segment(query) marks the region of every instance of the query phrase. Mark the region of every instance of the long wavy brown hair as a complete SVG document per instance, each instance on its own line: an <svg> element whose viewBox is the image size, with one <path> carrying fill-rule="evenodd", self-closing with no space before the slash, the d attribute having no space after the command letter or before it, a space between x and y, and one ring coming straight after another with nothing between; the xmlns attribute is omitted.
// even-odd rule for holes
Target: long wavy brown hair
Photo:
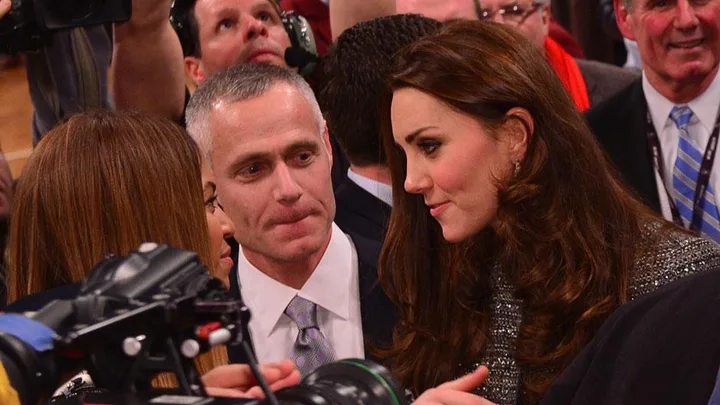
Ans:
<svg viewBox="0 0 720 405"><path fill-rule="evenodd" d="M134 113L117 113L99 110L75 115L49 132L37 146L27 163L17 185L10 229L8 286L9 302L62 285L82 281L91 269L108 254L126 255L142 243L150 241L196 252L204 264L214 268L201 185L200 154L194 142L182 128L171 122ZM199 357L197 363L202 373L228 361L225 349L216 348L212 352Z"/></svg>
<svg viewBox="0 0 720 405"><path fill-rule="evenodd" d="M387 353L393 370L405 386L419 392L455 377L464 366L480 358L487 343L490 321L489 269L498 262L513 286L515 296L523 300L524 311L515 356L523 372L522 403L537 403L552 382L592 337L611 312L628 299L628 280L641 245L642 223L656 217L636 199L619 180L557 76L534 46L512 28L498 24L478 21L449 23L436 34L415 42L401 52L391 78L392 89L415 88L476 119L493 134L506 121L506 113L515 106L528 110L534 121L534 131L529 138L526 154L517 175L498 186L498 227L480 230L470 239L453 245L443 239L440 226L432 219L421 195L408 194L402 187L406 177L406 157L393 141L388 99L383 107L383 136L393 183L393 207L387 238L380 258L380 277L386 291L399 307L399 322L394 334L393 346Z"/></svg>

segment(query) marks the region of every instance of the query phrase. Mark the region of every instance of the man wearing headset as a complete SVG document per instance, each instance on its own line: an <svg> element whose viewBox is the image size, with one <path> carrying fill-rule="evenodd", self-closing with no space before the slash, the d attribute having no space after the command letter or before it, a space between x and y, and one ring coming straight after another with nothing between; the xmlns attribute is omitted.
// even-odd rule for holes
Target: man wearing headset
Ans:
<svg viewBox="0 0 720 405"><path fill-rule="evenodd" d="M134 0L131 21L115 25L113 65L111 69L112 89L117 108L130 108L157 114L176 120L182 118L186 100L185 72L195 84L199 84L218 70L235 64L249 62L270 63L289 68L284 56L285 50L290 47L291 42L279 15L280 9L275 0L197 0L190 10L190 30L196 32L197 46L193 53L185 56L177 34L167 19L173 0ZM358 22L395 13L395 0L332 0L329 5L333 39L344 30Z"/></svg>
<svg viewBox="0 0 720 405"><path fill-rule="evenodd" d="M302 27L299 19L283 13L277 0L134 0L131 20L125 23L115 24L113 62L110 73L115 106L119 109L134 109L166 117L184 125L184 111L189 95L185 84L195 87L217 71L236 64L247 63L269 63L288 68L300 68L300 73L306 76L310 74L308 63L314 52L314 42L309 26ZM357 22L395 13L395 0L332 0L329 5L330 23L333 38ZM343 180L349 164L332 136L334 163L332 171L332 185L337 185ZM172 6L172 23L167 18Z"/></svg>

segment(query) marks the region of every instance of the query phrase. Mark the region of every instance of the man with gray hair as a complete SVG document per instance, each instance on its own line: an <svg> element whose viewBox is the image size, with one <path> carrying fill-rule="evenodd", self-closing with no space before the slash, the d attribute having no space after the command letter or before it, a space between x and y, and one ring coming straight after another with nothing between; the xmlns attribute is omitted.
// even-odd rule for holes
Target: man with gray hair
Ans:
<svg viewBox="0 0 720 405"><path fill-rule="evenodd" d="M625 90L588 112L587 119L596 136L625 180L648 205L667 219L699 232L720 244L720 215L718 211L717 191L720 187L720 173L714 161L720 123L720 0L694 1L651 2L642 0L615 0L614 4L618 26L624 36L637 42L642 63L643 77Z"/></svg>
<svg viewBox="0 0 720 405"><path fill-rule="evenodd" d="M275 362L290 356L304 376L318 366L336 359L366 357L365 342L381 344L390 342L394 322L394 308L377 284L378 243L355 235L347 236L334 224L335 204L330 176L332 153L326 125L310 87L298 74L287 69L267 64L242 64L219 72L203 83L189 101L186 117L189 131L210 163L215 177L219 200L236 227L235 237L239 245L236 270L230 276L237 284L237 291L252 313L250 333L259 362ZM236 353L230 353L232 362L243 361Z"/></svg>

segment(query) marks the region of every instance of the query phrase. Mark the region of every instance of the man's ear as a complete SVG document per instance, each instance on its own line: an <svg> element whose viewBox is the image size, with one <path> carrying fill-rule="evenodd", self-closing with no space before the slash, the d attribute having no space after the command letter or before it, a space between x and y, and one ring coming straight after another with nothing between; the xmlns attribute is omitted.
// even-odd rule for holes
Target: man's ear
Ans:
<svg viewBox="0 0 720 405"><path fill-rule="evenodd" d="M195 86L199 86L206 79L202 63L199 58L192 56L188 56L184 58L185 71L187 76L191 78Z"/></svg>
<svg viewBox="0 0 720 405"><path fill-rule="evenodd" d="M546 33L549 29L551 12L551 3L546 4L548 5L542 6L541 11L541 15L542 23L545 25L546 29Z"/></svg>
<svg viewBox="0 0 720 405"><path fill-rule="evenodd" d="M530 138L534 133L534 120L531 114L526 109L517 107L509 110L506 114L506 120L502 128L504 140L507 142L509 153L513 160L523 160L525 155Z"/></svg>
<svg viewBox="0 0 720 405"><path fill-rule="evenodd" d="M323 126L324 128L322 136L323 138L324 144L328 154L329 164L330 162L330 168L332 168L333 163L333 159L332 146L329 137L329 133L326 121L323 120Z"/></svg>
<svg viewBox="0 0 720 405"><path fill-rule="evenodd" d="M615 17L619 30L623 36L631 40L636 40L633 31L633 17L630 11L625 6L623 0L614 0L613 4L615 12Z"/></svg>

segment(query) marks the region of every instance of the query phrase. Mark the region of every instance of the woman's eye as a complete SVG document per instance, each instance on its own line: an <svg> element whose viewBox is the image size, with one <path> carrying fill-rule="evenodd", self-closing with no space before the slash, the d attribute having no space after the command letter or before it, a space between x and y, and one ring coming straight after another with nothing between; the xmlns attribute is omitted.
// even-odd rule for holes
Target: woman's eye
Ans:
<svg viewBox="0 0 720 405"><path fill-rule="evenodd" d="M436 151L440 145L440 143L436 141L421 141L418 145L421 150L427 155L430 155Z"/></svg>
<svg viewBox="0 0 720 405"><path fill-rule="evenodd" d="M213 213L218 206L217 199L217 195L214 195L205 201L205 207L208 212Z"/></svg>

